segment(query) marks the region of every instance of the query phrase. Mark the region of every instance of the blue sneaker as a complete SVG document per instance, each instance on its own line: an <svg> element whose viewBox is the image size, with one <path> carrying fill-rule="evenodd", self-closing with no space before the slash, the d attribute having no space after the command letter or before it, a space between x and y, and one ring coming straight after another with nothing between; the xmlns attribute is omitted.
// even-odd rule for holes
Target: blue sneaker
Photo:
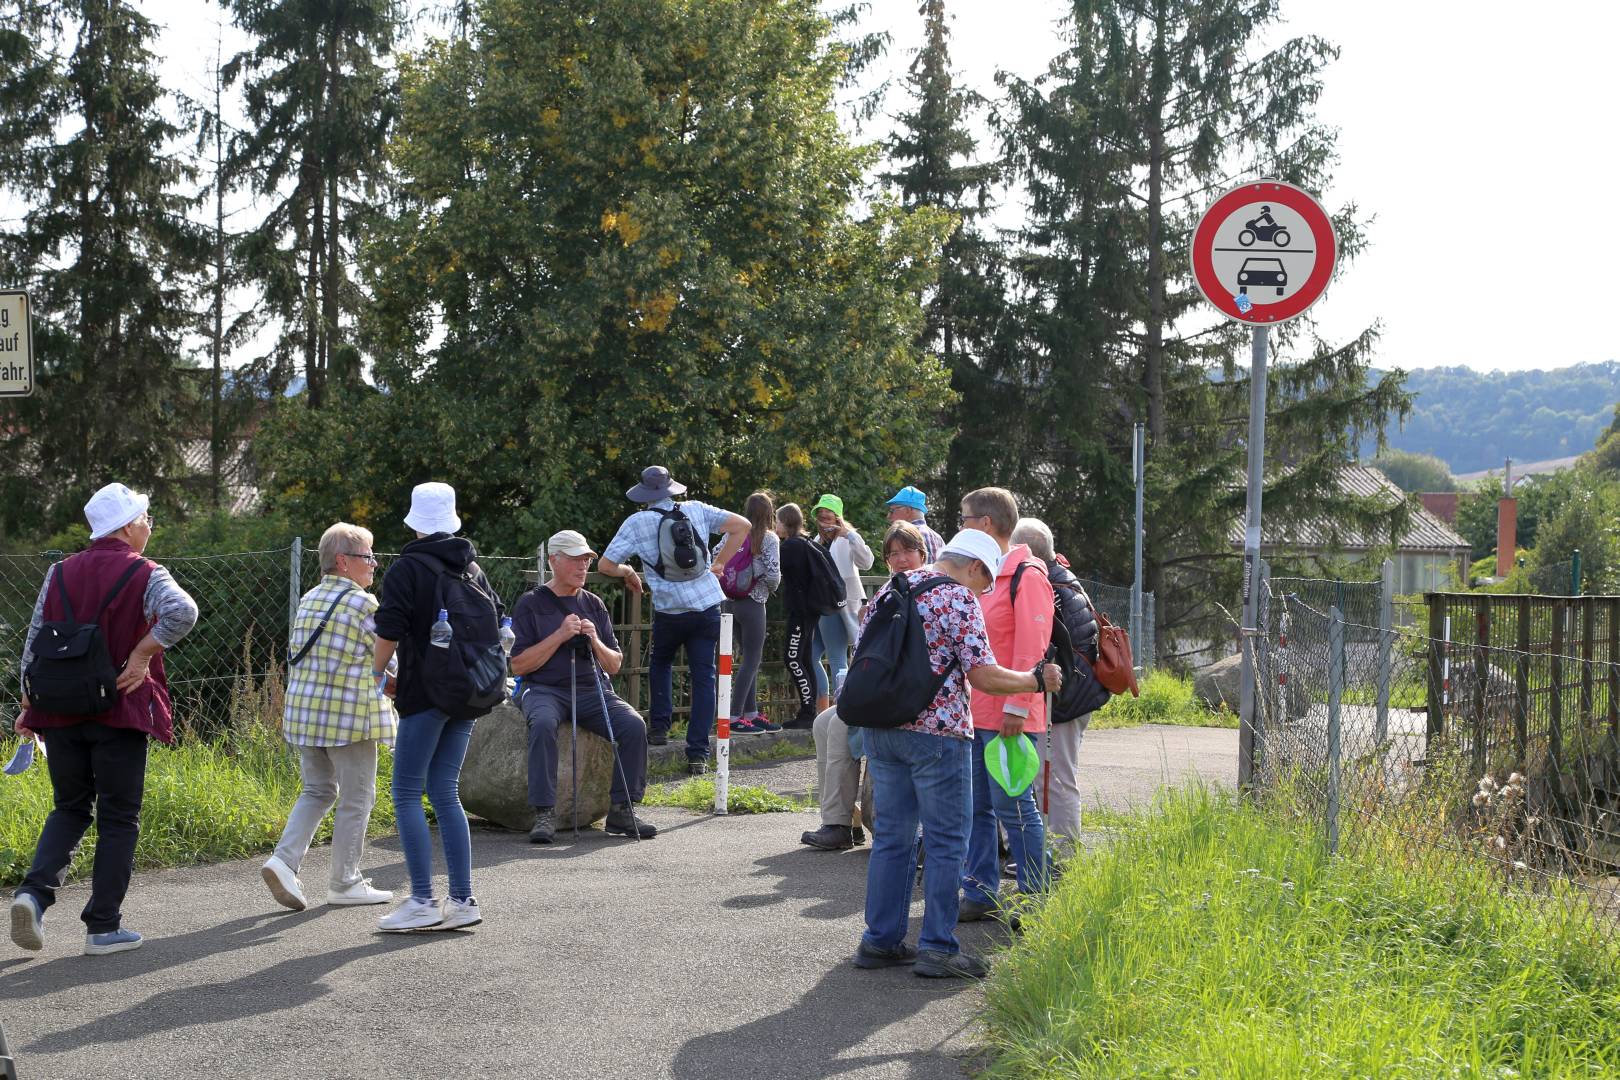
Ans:
<svg viewBox="0 0 1620 1080"><path fill-rule="evenodd" d="M750 718L758 729L764 732L778 732L783 730L782 725L771 720L764 714L759 714Z"/></svg>
<svg viewBox="0 0 1620 1080"><path fill-rule="evenodd" d="M30 894L17 893L10 906L11 934L13 942L20 947L29 951L40 951L43 947L42 915L36 899Z"/></svg>
<svg viewBox="0 0 1620 1080"><path fill-rule="evenodd" d="M137 949L143 944L143 938L139 933L123 928L111 932L87 934L84 949L84 955L101 955Z"/></svg>

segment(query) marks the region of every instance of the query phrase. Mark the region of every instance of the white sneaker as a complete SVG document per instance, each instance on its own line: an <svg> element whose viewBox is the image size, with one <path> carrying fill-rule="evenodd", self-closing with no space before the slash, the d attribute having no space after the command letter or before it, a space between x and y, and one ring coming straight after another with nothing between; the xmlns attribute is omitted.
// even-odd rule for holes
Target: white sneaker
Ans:
<svg viewBox="0 0 1620 1080"><path fill-rule="evenodd" d="M386 890L380 890L372 887L369 879L362 879L346 887L328 889L327 904L337 906L356 906L389 903L393 898L393 892Z"/></svg>
<svg viewBox="0 0 1620 1080"><path fill-rule="evenodd" d="M392 912L378 920L379 930L386 932L405 932L440 928L444 915L437 900L423 900L410 896Z"/></svg>
<svg viewBox="0 0 1620 1080"><path fill-rule="evenodd" d="M433 929L446 930L472 926L481 923L481 911L475 898L469 897L465 902L449 899L445 900L443 921Z"/></svg>
<svg viewBox="0 0 1620 1080"><path fill-rule="evenodd" d="M278 857L273 854L262 867L261 874L273 897L283 906L296 911L305 910L308 905L297 874Z"/></svg>
<svg viewBox="0 0 1620 1080"><path fill-rule="evenodd" d="M40 951L43 947L42 915L38 903L31 894L17 893L10 906L11 932L12 940L21 948L31 951Z"/></svg>

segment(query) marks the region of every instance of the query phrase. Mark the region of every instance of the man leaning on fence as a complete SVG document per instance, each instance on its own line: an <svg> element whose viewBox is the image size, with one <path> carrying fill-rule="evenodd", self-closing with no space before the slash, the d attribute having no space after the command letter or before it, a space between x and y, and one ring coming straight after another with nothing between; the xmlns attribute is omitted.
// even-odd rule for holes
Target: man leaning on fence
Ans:
<svg viewBox="0 0 1620 1080"><path fill-rule="evenodd" d="M12 940L33 952L43 948L43 915L53 903L76 848L94 818L98 830L90 897L81 915L87 929L84 954L97 955L139 948L142 935L121 926L121 905L131 881L143 797L148 738L173 742L171 704L161 655L190 632L198 617L196 603L161 566L141 556L153 533L148 497L115 482L95 492L84 509L92 533L89 547L51 567L41 588L23 650L24 692L17 730L42 737L55 800L37 844L32 864L10 907ZM94 649L77 648L97 635L105 644L106 666ZM75 662L89 655L90 666ZM104 699L107 709L92 707Z"/></svg>
<svg viewBox="0 0 1620 1080"><path fill-rule="evenodd" d="M633 811L644 795L647 764L647 727L639 714L612 691L608 678L618 672L624 661L606 604L583 586L595 553L580 532L565 529L549 537L544 551L553 577L522 596L515 605L512 671L523 678L520 704L528 725L528 794L536 819L528 837L532 843L549 844L554 839L559 725L568 722L612 741L617 758L611 782L611 808L604 825L605 832L648 839L656 835L656 827L638 818Z"/></svg>

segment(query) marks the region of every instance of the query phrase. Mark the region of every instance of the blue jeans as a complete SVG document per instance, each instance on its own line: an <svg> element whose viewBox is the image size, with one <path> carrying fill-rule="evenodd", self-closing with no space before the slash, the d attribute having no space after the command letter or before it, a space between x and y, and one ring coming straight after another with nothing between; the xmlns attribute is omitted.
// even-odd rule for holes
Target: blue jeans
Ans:
<svg viewBox="0 0 1620 1080"><path fill-rule="evenodd" d="M649 660L650 702L649 730L654 733L666 733L673 724L673 661L676 652L684 645L691 682L691 706L686 741L686 753L689 761L707 761L709 754L709 737L715 721L717 704L717 661L720 630L720 605L716 604L702 611L671 613L655 612L652 621L652 642Z"/></svg>
<svg viewBox="0 0 1620 1080"><path fill-rule="evenodd" d="M1011 799L986 771L984 760L985 748L998 733L976 728L972 748L973 799L971 835L961 884L966 899L995 904L1000 876L997 821L1007 833L1011 859L1017 863L1017 881L1020 891L1029 894L1042 891L1047 885L1044 824L1036 802L1034 783L1016 799ZM1037 742L1041 736L1031 735Z"/></svg>
<svg viewBox="0 0 1620 1080"><path fill-rule="evenodd" d="M955 932L959 911L960 875L967 849L972 793L970 740L897 729L870 729L864 732L868 764L873 777L876 817L868 869L865 943L878 949L892 949L906 938L916 861L917 829L921 822L926 857L923 883L925 907L917 948L952 954L961 951Z"/></svg>
<svg viewBox="0 0 1620 1080"><path fill-rule="evenodd" d="M848 625L842 614L822 615L817 622L811 653L818 697L830 697L829 686L838 686L842 674L847 669L850 643ZM826 658L828 670L824 671L820 661L823 654Z"/></svg>
<svg viewBox="0 0 1620 1080"><path fill-rule="evenodd" d="M411 882L411 896L423 900L433 900L432 867L432 842L421 800L425 792L434 809L444 850L450 898L464 901L472 896L470 832L466 815L459 798L459 775L475 721L450 719L442 710L432 709L400 718L394 753L392 792L400 838Z"/></svg>

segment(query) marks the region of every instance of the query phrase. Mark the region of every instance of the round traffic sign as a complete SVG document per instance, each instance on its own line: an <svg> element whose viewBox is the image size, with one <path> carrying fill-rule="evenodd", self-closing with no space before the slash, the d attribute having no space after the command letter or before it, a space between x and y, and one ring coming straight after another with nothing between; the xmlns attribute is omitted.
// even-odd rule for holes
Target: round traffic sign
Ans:
<svg viewBox="0 0 1620 1080"><path fill-rule="evenodd" d="M1273 324L1299 316L1319 298L1330 280L1336 260L1336 237L1327 213L1312 195L1293 185L1270 179L1249 182L1220 196L1203 215L1192 235L1191 260L1195 280L1203 295L1227 317L1252 324Z"/></svg>

